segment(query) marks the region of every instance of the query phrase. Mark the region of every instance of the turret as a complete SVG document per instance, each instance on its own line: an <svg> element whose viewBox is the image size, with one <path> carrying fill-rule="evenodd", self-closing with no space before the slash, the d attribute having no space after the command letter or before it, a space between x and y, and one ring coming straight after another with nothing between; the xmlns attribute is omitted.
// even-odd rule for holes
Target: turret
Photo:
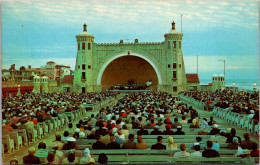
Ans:
<svg viewBox="0 0 260 165"><path fill-rule="evenodd" d="M40 85L41 81L40 83L40 77L36 75L36 76L33 77L33 88L32 93L40 93Z"/></svg>
<svg viewBox="0 0 260 165"><path fill-rule="evenodd" d="M92 58L93 51L92 49L94 41L94 36L87 31L87 26L85 23L83 26L83 32L80 34L76 36L78 48L76 62L75 70L75 74L73 84L76 93L83 93L81 92L87 90L82 88L86 88L89 85L87 84L92 84L92 79L91 81L92 73Z"/></svg>
<svg viewBox="0 0 260 165"><path fill-rule="evenodd" d="M48 93L49 89L48 91L48 77L44 76L42 77L41 78L42 92L44 93Z"/></svg>
<svg viewBox="0 0 260 165"><path fill-rule="evenodd" d="M170 32L169 32L164 35L165 39L165 47L167 51L167 58L168 64L167 77L169 77L167 81L167 83L172 83L172 90L174 94L175 95L180 92L188 89L187 84L187 80L186 80L184 63L182 51L182 40L183 34L177 31L175 27L175 23L173 20L172 24Z"/></svg>

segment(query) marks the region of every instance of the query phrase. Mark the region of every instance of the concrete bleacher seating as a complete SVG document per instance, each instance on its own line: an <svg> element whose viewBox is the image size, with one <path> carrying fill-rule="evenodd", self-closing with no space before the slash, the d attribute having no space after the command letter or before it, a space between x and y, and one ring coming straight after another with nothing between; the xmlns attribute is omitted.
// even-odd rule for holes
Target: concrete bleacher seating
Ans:
<svg viewBox="0 0 260 165"><path fill-rule="evenodd" d="M2 142L7 151L8 155L9 154L13 153L15 148L14 147L14 140L9 137L11 136L7 135L2 135Z"/></svg>
<svg viewBox="0 0 260 165"><path fill-rule="evenodd" d="M30 144L30 142L35 142L39 139L43 138L44 136L48 135L57 131L65 126L68 126L69 123L74 121L79 118L83 115L87 113L86 112L85 107L80 109L69 112L58 114L58 117L53 117L52 116L50 120L46 120L43 122L39 122L33 126L29 126L28 125L26 129L15 129L15 132L12 132L11 135L9 133L5 135L4 133L2 137L3 150L3 154L4 156L4 151L7 151L8 154L14 153L16 148L17 149L21 149L22 145L26 146ZM116 98L111 97L106 100L106 103L110 103L116 99ZM98 110L93 107L93 111ZM31 138L31 140L29 140L29 135ZM99 103L98 101L97 104Z"/></svg>
<svg viewBox="0 0 260 165"><path fill-rule="evenodd" d="M17 132L19 135L20 136L22 137L23 145L25 146L29 145L28 137L27 136L26 129L14 129L16 133Z"/></svg>
<svg viewBox="0 0 260 165"><path fill-rule="evenodd" d="M252 120L251 123L247 117L249 115L245 114L241 114L229 111L227 107L227 109L225 109L218 107L214 106L213 111L213 115L214 115L225 120L230 123L234 125L249 131L249 132L254 133L257 135L259 134L259 122L258 124L254 126ZM189 97L187 97L182 94L178 97L190 103L193 103L201 108L205 109L204 108L204 106L202 102Z"/></svg>
<svg viewBox="0 0 260 165"><path fill-rule="evenodd" d="M219 152L221 157L213 158L175 158L173 157L175 153L181 151L179 150L174 151L164 150L153 150L123 149L120 149L116 150L91 150L91 155L97 162L99 154L104 153L107 155L109 164L120 164L127 163L132 164L132 163L136 164L140 164L142 163L146 164L155 163L159 164L164 163L187 163L191 164L196 162L200 164L203 163L209 162L211 163L215 162L219 164L220 163L239 163L241 159L240 157L234 157L234 154L238 151L236 150L220 150ZM83 155L83 150L75 150L75 155L77 159L79 159L84 156ZM67 154L71 151L66 150L63 150L64 155L69 155ZM255 162L259 162L259 158L254 158ZM195 150L188 150L186 151L191 153Z"/></svg>

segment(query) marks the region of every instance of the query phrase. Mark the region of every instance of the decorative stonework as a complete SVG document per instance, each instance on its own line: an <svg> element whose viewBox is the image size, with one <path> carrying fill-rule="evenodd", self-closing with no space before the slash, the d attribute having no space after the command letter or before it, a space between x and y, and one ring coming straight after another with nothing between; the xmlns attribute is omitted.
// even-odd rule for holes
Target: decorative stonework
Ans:
<svg viewBox="0 0 260 165"><path fill-rule="evenodd" d="M76 67L74 79L73 84L73 89L70 91L80 93L82 87L86 87L86 92L99 91L103 89L101 82L103 72L110 63L118 58L126 56L135 56L141 58L149 63L154 69L157 75L158 79L158 84L157 91L166 91L173 94L173 85L178 87L178 92L185 90L187 85L186 80L184 63L183 62L182 51L180 47L179 48L179 43L182 39L183 34L178 32L174 29L169 33L165 33L165 41L161 42L137 42L125 43L121 42L115 43L94 43L94 36L87 32L83 32L75 37L80 45L82 41L85 41L86 47L86 51L78 50L76 66L82 66L82 64L86 64L86 70ZM177 71L178 81L174 82L172 81L173 77L173 71ZM177 45L176 48L173 48L172 43L173 41L177 41ZM177 68L173 70L172 63L177 63ZM82 77L85 71L86 74L85 81L83 81ZM88 49L88 44L90 41L92 46L91 49ZM182 64L182 67L180 69L178 64ZM91 69L88 68L88 65L91 65ZM169 69L168 65L172 66ZM81 57L84 55L85 59ZM172 45L167 45L170 43Z"/></svg>

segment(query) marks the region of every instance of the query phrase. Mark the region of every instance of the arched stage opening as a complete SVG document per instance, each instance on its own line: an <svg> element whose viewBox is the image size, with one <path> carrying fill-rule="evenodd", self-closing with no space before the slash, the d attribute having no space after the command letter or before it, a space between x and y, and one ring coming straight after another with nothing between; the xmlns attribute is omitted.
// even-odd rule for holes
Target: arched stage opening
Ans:
<svg viewBox="0 0 260 165"><path fill-rule="evenodd" d="M158 81L158 77L157 73L154 68L148 61L143 58L136 56L131 56L125 55L127 56L121 56L115 59L108 64L104 70L103 74L101 79L102 91L104 91L119 84L142 84L146 85L146 82L150 80L152 81L152 85L146 89L151 89L154 91L158 90L157 89Z"/></svg>

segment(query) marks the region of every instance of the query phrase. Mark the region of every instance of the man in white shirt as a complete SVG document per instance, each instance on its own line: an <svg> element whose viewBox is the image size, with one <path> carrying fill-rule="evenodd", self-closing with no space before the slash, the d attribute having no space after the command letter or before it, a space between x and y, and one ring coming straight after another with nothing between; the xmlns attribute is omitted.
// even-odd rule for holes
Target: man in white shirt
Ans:
<svg viewBox="0 0 260 165"><path fill-rule="evenodd" d="M180 150L182 150L180 152L176 152L174 155L174 158L183 158L190 157L190 153L186 152L186 148L185 144L182 143L180 146Z"/></svg>

